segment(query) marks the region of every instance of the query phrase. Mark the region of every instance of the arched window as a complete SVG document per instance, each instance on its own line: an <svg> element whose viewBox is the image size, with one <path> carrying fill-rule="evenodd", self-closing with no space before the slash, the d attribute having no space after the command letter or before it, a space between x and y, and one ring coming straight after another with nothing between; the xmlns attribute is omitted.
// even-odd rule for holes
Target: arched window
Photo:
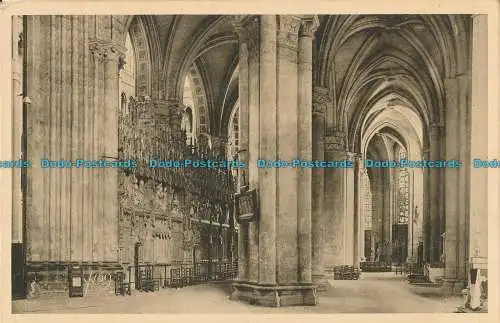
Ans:
<svg viewBox="0 0 500 323"><path fill-rule="evenodd" d="M195 133L196 131L194 106L193 91L192 84L189 75L187 75L185 80L183 94L183 104L185 107L184 113L182 121L181 129L185 131L187 139L187 144L194 144Z"/></svg>
<svg viewBox="0 0 500 323"><path fill-rule="evenodd" d="M372 226L372 196L370 180L367 169L364 169L361 179L361 184L363 200L363 208L364 226L364 230L371 230Z"/></svg>
<svg viewBox="0 0 500 323"><path fill-rule="evenodd" d="M398 216L398 224L408 224L409 214L410 216L409 203L409 171L405 168L399 168L398 189L399 187L398 194L399 211ZM401 148L399 151L399 159L407 159L407 153L405 149Z"/></svg>
<svg viewBox="0 0 500 323"><path fill-rule="evenodd" d="M125 45L126 49L125 58L125 63L122 70L120 72L120 81L119 85L120 91L120 101L123 107L123 97L127 99L131 97L135 97L136 93L136 75L135 52L132 43L131 38L129 33L127 33L126 41Z"/></svg>
<svg viewBox="0 0 500 323"><path fill-rule="evenodd" d="M232 160L235 156L239 150L239 124L238 120L239 114L239 107L240 106L236 105L233 110L229 121L228 134L228 139L227 156L228 160Z"/></svg>

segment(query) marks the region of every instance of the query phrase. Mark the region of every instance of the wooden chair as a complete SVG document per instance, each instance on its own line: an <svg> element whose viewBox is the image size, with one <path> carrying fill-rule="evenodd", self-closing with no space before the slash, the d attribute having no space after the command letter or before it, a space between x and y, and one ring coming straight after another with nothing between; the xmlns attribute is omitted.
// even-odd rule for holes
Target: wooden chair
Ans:
<svg viewBox="0 0 500 323"><path fill-rule="evenodd" d="M181 269L179 268L172 268L170 271L170 286L176 288L182 287L181 286Z"/></svg>
<svg viewBox="0 0 500 323"><path fill-rule="evenodd" d="M193 272L192 267L188 267L184 269L184 286L189 286L193 284Z"/></svg>

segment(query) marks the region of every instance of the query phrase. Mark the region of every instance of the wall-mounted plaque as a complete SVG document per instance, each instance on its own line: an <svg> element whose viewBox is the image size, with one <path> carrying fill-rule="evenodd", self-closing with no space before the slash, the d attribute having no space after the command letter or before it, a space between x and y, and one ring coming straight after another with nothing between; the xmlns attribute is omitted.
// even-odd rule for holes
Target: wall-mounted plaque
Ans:
<svg viewBox="0 0 500 323"><path fill-rule="evenodd" d="M236 217L238 222L247 221L256 221L258 212L257 201L257 193L255 189L253 189L235 195Z"/></svg>

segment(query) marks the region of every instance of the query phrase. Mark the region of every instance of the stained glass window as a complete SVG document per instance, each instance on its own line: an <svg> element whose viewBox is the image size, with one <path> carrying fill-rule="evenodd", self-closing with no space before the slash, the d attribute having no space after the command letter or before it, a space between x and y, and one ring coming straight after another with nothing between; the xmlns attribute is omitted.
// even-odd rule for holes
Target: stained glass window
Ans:
<svg viewBox="0 0 500 323"><path fill-rule="evenodd" d="M407 168L399 168L399 176L398 180L399 182L398 199L399 207L398 220L398 224L408 224L409 214L410 216L409 203L409 173ZM400 148L399 155L399 159L406 159L407 155L406 150Z"/></svg>

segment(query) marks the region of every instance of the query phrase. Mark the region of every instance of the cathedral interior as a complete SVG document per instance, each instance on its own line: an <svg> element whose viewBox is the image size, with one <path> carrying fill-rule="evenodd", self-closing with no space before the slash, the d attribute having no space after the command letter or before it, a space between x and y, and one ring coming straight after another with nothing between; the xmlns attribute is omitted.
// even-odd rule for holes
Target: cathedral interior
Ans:
<svg viewBox="0 0 500 323"><path fill-rule="evenodd" d="M168 288L212 281L231 281L231 298L262 306L315 305L330 277L356 277L370 271L399 270L439 285L443 293L457 294L471 285L470 269L480 269L487 278L487 170L471 168L473 158L487 159L487 60L487 23L485 15L242 15L46 16L20 16L13 18L14 156L32 161L32 167L15 170L12 234L12 297L35 298L59 293L68 294L68 268L83 268L85 295L107 293L118 285L122 292ZM247 168L151 168L148 162L154 156L162 160L238 160L248 163ZM137 168L41 168L38 160L135 160ZM458 161L463 167L366 167L366 160L382 161L399 159ZM257 160L343 160L353 167L258 167Z"/></svg>

